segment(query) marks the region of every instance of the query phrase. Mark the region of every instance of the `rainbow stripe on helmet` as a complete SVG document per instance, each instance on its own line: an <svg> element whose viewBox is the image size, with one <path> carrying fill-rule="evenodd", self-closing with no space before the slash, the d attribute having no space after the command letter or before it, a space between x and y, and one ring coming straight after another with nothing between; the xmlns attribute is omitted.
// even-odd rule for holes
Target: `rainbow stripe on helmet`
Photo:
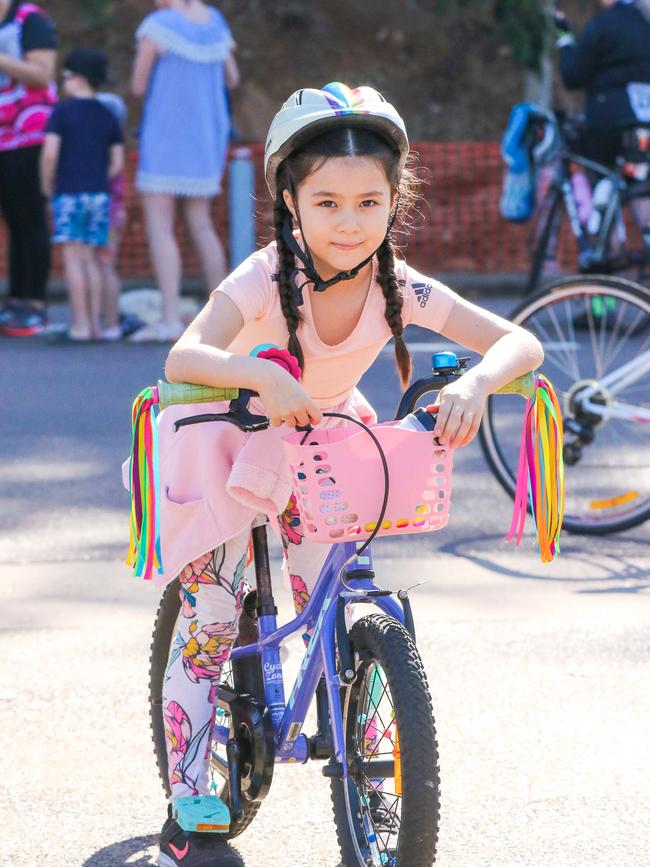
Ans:
<svg viewBox="0 0 650 867"><path fill-rule="evenodd" d="M366 100L364 92L366 88L361 87L353 89L343 83L337 82L332 82L321 89L325 95L331 108L339 115L352 114L368 114L370 109L365 107Z"/></svg>

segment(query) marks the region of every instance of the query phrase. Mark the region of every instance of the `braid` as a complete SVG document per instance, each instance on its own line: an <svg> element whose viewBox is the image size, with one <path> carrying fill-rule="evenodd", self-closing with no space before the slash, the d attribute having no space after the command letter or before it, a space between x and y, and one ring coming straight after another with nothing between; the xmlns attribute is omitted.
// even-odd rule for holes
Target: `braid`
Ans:
<svg viewBox="0 0 650 867"><path fill-rule="evenodd" d="M382 289L386 304L385 317L394 338L396 361L402 385L405 389L410 380L412 371L412 361L403 337L403 326L401 313L403 304L403 299L395 273L394 248L388 235L377 252L379 266L377 280Z"/></svg>
<svg viewBox="0 0 650 867"><path fill-rule="evenodd" d="M283 198L282 192L279 187L274 204L274 225L279 261L279 292L282 310L289 334L288 350L298 361L301 371L304 370L304 355L296 333L302 317L296 304L294 286L295 257L282 237L282 226L289 212Z"/></svg>

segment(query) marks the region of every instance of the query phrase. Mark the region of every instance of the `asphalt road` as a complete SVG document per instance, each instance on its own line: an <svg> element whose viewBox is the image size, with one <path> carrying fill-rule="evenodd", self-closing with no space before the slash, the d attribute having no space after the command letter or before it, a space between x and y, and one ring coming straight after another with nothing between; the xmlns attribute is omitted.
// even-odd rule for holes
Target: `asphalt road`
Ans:
<svg viewBox="0 0 650 867"><path fill-rule="evenodd" d="M443 811L439 863L445 867L643 867L649 863L650 792L648 628L650 624L650 524L616 536L589 539L565 535L560 558L546 567L538 562L529 537L519 550L504 542L512 505L488 472L476 443L456 455L451 524L440 533L382 541L375 546L377 573L383 582L397 587L427 581L414 595L419 642L433 694L441 752ZM119 479L119 464L129 450L129 403L136 392L159 377L166 349L154 347L52 347L41 340L0 342L0 724L5 734L0 810L4 828L0 863L20 867L111 867L152 864L164 807L149 740L146 691L148 641L157 600L154 589L132 578L121 562L127 539L127 498ZM326 784L316 766L279 769L270 797L238 845L249 867L336 867L338 857ZM399 390L390 352L380 358L361 386L384 419L392 415ZM425 374L431 346L415 343L416 370Z"/></svg>

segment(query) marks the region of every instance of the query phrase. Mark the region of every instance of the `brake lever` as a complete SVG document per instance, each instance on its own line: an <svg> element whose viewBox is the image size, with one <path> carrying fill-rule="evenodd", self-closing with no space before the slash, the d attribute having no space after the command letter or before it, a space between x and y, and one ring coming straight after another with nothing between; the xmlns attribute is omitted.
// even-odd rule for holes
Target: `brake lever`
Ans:
<svg viewBox="0 0 650 867"><path fill-rule="evenodd" d="M222 421L233 424L244 433L253 433L268 429L271 423L267 417L253 414L249 411L248 406L251 396L257 396L257 393L246 389L240 389L239 396L231 401L227 413L205 414L187 417L177 420L172 427L175 433L182 427L200 423Z"/></svg>

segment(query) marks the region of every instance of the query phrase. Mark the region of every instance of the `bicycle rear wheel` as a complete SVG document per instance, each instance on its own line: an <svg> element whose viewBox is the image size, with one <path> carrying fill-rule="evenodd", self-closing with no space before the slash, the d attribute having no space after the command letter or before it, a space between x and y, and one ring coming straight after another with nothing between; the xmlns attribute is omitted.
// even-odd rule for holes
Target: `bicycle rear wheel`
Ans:
<svg viewBox="0 0 650 867"><path fill-rule="evenodd" d="M553 284L521 304L510 319L534 333L542 343L546 356L541 370L553 382L561 405L565 427L566 507L563 527L567 531L594 535L628 529L650 518L650 426L631 415L627 419L607 418L583 410L580 394L595 381L599 382L627 362L637 360L640 373L622 389L599 387L592 401L602 405L628 404L650 411L650 365L642 372L643 359L650 357L650 292L639 285L621 278L577 276ZM480 434L481 444L489 465L504 489L514 498L522 409L521 398L500 395L489 399Z"/></svg>
<svg viewBox="0 0 650 867"><path fill-rule="evenodd" d="M435 860L439 820L439 770L435 727L426 677L417 649L409 634L393 617L374 613L357 621L349 634L355 653L356 677L353 683L342 690L343 715L349 776L344 780L331 780L331 796L342 861L348 867L355 865L408 865L412 867L430 867Z"/></svg>
<svg viewBox="0 0 650 867"><path fill-rule="evenodd" d="M150 717L155 756L162 784L168 798L171 794L168 775L168 761L165 737L165 729L162 705L163 682L174 634L175 627L180 609L180 582L176 578L164 590L156 616L151 645L149 683ZM212 749L211 760L211 775L215 788L215 792L225 803L229 804L229 792L227 780L227 765L224 748L215 744ZM259 810L260 802L247 800L243 798L243 815L239 820L231 822L230 831L224 836L231 838L238 836L246 829ZM232 665L228 661L222 670L221 681L232 690ZM216 723L225 727L229 726L229 715L220 708L216 710Z"/></svg>

